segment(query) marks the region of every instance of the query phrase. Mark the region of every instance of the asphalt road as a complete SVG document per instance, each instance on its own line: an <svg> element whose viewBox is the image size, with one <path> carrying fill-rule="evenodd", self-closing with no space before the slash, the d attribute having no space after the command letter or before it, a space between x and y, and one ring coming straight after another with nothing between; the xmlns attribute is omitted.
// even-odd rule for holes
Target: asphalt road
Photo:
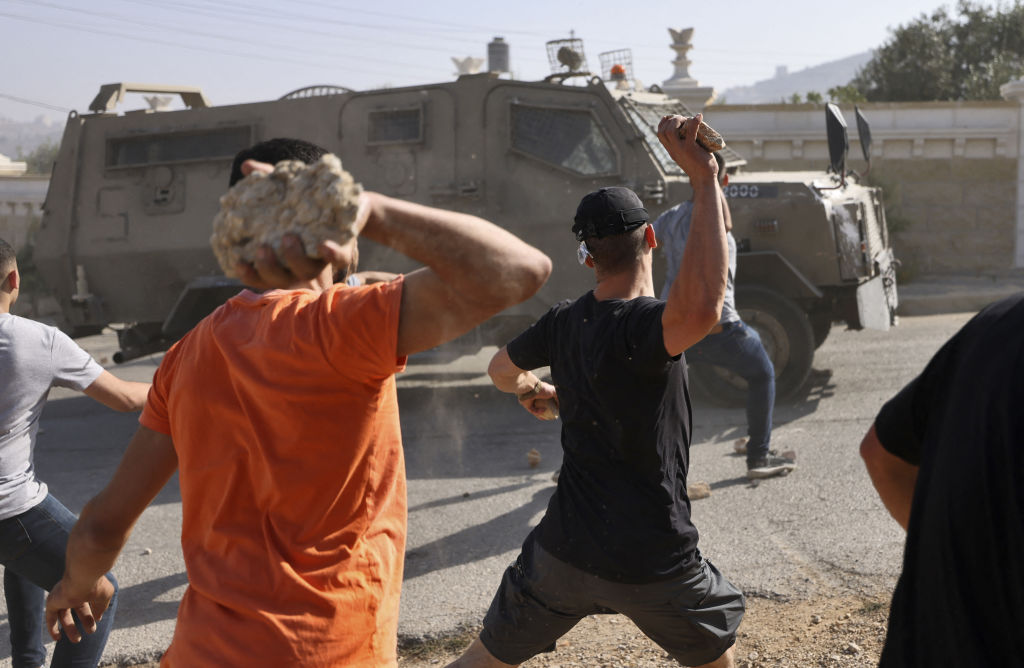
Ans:
<svg viewBox="0 0 1024 668"><path fill-rule="evenodd" d="M697 401L694 411L694 444L691 450L691 479L709 482L713 495L692 504L702 552L749 595L796 599L856 592L876 593L890 590L899 568L904 537L876 497L857 454L858 444L881 405L919 371L938 347L968 319L969 314L906 317L889 333L835 329L818 352L806 396L775 408L774 448L798 451L798 468L790 476L748 484L743 457L732 453L732 440L744 434L744 412ZM420 356L398 380L409 484L409 531L400 634L415 637L438 634L480 621L502 573L530 529L541 518L554 485L550 476L560 463L558 423L542 423L525 414L512 397L491 389L484 372L490 350L446 364L441 357ZM175 479L142 517L115 570L122 589L117 621L104 658L113 663L140 662L158 657L172 637L177 604L187 583L179 546L180 498ZM76 511L108 480L136 426L136 416L114 414L74 392L55 390L44 414L36 458L38 474L67 506ZM110 335L79 340L103 364L125 378L148 381L160 359L158 355L115 367L110 361L117 344ZM0 668L11 666L6 604L0 603ZM538 468L529 468L526 453L535 447L543 456Z"/></svg>

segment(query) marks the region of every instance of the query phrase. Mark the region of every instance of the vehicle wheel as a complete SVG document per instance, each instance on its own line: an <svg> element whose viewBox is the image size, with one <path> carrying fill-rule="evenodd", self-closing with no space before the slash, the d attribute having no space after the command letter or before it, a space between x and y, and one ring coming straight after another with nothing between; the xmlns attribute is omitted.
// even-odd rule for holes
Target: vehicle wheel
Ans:
<svg viewBox="0 0 1024 668"><path fill-rule="evenodd" d="M832 324L831 315L827 313L817 313L810 316L810 322L813 332L815 349L818 349L828 337Z"/></svg>
<svg viewBox="0 0 1024 668"><path fill-rule="evenodd" d="M808 316L793 300L769 289L754 287L738 287L736 293L737 309L743 321L757 331L774 366L776 378L776 401L783 401L793 397L803 386L810 373L815 347L815 334ZM715 365L692 364L688 370L696 391L719 403L730 406L744 406L746 399L747 383L741 377Z"/></svg>

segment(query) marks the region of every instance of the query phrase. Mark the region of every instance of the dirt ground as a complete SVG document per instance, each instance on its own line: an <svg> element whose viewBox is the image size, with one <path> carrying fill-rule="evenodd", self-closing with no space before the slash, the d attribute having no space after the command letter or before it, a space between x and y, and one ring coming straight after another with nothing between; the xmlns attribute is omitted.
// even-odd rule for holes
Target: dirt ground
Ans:
<svg viewBox="0 0 1024 668"><path fill-rule="evenodd" d="M746 614L735 647L737 668L792 668L876 666L884 639L889 602L888 597L844 596L810 601L792 601L784 602L748 597ZM521 665L526 668L667 668L679 665L649 640L626 618L619 616L594 616L586 619L559 641L555 652L538 656ZM403 668L437 668L454 659L476 634L476 629L467 629L460 634L428 642L410 643L401 647L399 665Z"/></svg>
<svg viewBox="0 0 1024 668"><path fill-rule="evenodd" d="M735 647L736 667L741 668L843 668L876 666L884 640L889 602L888 597L846 596L806 601L780 601L748 597L746 614ZM559 641L555 652L540 655L523 664L523 668L671 668L680 666L649 640L626 618L615 615L588 617ZM476 635L478 629L465 629L444 638L402 643L399 650L399 667L404 668L437 668L456 658ZM129 668L157 668L158 664L149 662Z"/></svg>

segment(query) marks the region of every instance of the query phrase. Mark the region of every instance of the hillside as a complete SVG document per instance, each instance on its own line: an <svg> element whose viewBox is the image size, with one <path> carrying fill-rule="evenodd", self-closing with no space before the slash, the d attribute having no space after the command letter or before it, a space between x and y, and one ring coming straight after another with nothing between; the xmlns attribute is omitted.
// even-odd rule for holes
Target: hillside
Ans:
<svg viewBox="0 0 1024 668"><path fill-rule="evenodd" d="M809 92L814 91L826 96L828 89L849 83L856 74L872 57L871 50L851 56L789 73L781 66L775 77L746 86L735 87L724 90L719 96L719 101L729 104L752 104L775 103L789 99L793 93L798 93L803 97Z"/></svg>

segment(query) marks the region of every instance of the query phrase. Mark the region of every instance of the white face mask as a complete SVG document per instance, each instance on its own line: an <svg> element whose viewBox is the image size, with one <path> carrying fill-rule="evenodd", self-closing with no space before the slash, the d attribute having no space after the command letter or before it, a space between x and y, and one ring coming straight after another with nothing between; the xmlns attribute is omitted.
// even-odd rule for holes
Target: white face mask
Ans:
<svg viewBox="0 0 1024 668"><path fill-rule="evenodd" d="M577 250L577 259L580 265L585 265L588 256L592 257L592 256L588 249L585 241L581 241Z"/></svg>

